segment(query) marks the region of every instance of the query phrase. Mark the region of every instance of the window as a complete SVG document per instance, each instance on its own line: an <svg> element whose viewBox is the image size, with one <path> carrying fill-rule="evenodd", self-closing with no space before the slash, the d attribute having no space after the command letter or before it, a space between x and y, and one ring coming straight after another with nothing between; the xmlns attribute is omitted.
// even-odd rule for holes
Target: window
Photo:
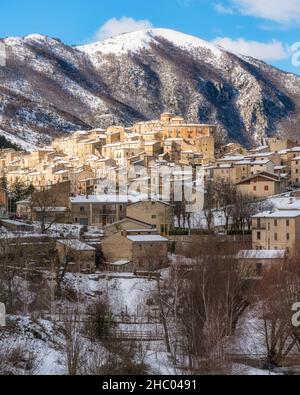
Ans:
<svg viewBox="0 0 300 395"><path fill-rule="evenodd" d="M261 219L257 219L257 226L260 230L261 226Z"/></svg>
<svg viewBox="0 0 300 395"><path fill-rule="evenodd" d="M264 189L265 191L269 191L269 186L265 186Z"/></svg>
<svg viewBox="0 0 300 395"><path fill-rule="evenodd" d="M80 211L82 214L85 210L85 208L84 207L80 207Z"/></svg>
<svg viewBox="0 0 300 395"><path fill-rule="evenodd" d="M290 225L290 221L288 219L286 222L286 226L289 227Z"/></svg>
<svg viewBox="0 0 300 395"><path fill-rule="evenodd" d="M263 272L263 265L260 263L259 262L256 266L256 270L257 276L261 276Z"/></svg>
<svg viewBox="0 0 300 395"><path fill-rule="evenodd" d="M254 191L257 191L257 187L255 185L253 188Z"/></svg>
<svg viewBox="0 0 300 395"><path fill-rule="evenodd" d="M276 232L274 235L274 240L277 241L278 241L278 235Z"/></svg>
<svg viewBox="0 0 300 395"><path fill-rule="evenodd" d="M274 226L277 227L278 225L278 221L276 219L274 222Z"/></svg>
<svg viewBox="0 0 300 395"><path fill-rule="evenodd" d="M257 240L261 240L261 232L257 232Z"/></svg>
<svg viewBox="0 0 300 395"><path fill-rule="evenodd" d="M291 234L287 233L287 241L291 240L290 239L290 235Z"/></svg>
<svg viewBox="0 0 300 395"><path fill-rule="evenodd" d="M153 219L157 219L157 216L156 215L152 215L151 219L152 218Z"/></svg>

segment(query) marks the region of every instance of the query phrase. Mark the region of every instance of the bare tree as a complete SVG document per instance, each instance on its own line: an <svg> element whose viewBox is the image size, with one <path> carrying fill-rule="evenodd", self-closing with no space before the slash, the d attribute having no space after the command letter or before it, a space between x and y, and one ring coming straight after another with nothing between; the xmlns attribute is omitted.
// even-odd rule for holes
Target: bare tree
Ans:
<svg viewBox="0 0 300 395"><path fill-rule="evenodd" d="M3 301L6 303L8 312L12 313L18 302L20 303L18 296L18 287L16 283L16 279L24 274L30 258L28 251L24 247L20 238L15 237L13 238L0 238L0 288L2 292Z"/></svg>
<svg viewBox="0 0 300 395"><path fill-rule="evenodd" d="M169 331L174 339L174 327L178 331L176 344L176 354L180 356L181 361L189 360L187 367L191 373L218 373L227 371L230 364L226 351L227 339L235 333L235 329L239 319L249 305L251 290L243 279L242 273L234 258L236 250L226 245L219 249L209 248L198 252L197 257L187 262L181 260L177 262L178 266L171 281L179 286L171 286L168 290L165 298L169 307L170 314L168 315ZM174 345L171 340L171 347ZM172 329L170 332L170 324Z"/></svg>
<svg viewBox="0 0 300 395"><path fill-rule="evenodd" d="M237 198L233 210L232 215L234 223L236 229L240 231L251 230L251 225L252 217L257 214L261 212L267 211L271 211L273 208L273 204L268 200L257 200L252 194L248 195L240 193L237 193Z"/></svg>
<svg viewBox="0 0 300 395"><path fill-rule="evenodd" d="M233 215L235 207L237 200L237 192L236 185L224 179L219 178L215 181L215 185L216 197L217 201L220 211L223 212L225 219L225 229L228 230L229 228L229 223L230 219Z"/></svg>
<svg viewBox="0 0 300 395"><path fill-rule="evenodd" d="M78 310L74 309L73 311L68 310L66 314L64 314L64 321L62 326L61 331L64 337L64 346L66 358L66 363L69 375L75 376L80 374L84 365L85 359L85 353L83 339L81 331L82 331L81 315Z"/></svg>
<svg viewBox="0 0 300 395"><path fill-rule="evenodd" d="M31 201L31 210L35 215L38 222L40 223L41 233L45 233L50 230L53 225L56 221L54 209L57 205L57 198L50 189L45 191L33 193Z"/></svg>
<svg viewBox="0 0 300 395"><path fill-rule="evenodd" d="M297 354L300 360L299 333L296 328L292 326L292 307L294 303L300 300L300 271L299 260L297 256L293 256L280 268L276 263L271 270L264 274L264 278L258 290L258 294L261 301L261 312L264 323L264 332L267 349L267 360L270 365L279 366L289 357L292 352Z"/></svg>
<svg viewBox="0 0 300 395"><path fill-rule="evenodd" d="M206 220L208 229L210 232L213 228L214 224L214 211L216 208L216 197L215 182L211 180L208 180L206 184L205 191L204 209L204 213Z"/></svg>

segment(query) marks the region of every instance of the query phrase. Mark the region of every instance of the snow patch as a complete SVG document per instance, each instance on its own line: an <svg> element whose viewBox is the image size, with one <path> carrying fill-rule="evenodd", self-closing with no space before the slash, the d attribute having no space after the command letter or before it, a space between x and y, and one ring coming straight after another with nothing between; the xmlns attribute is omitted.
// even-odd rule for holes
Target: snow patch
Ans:
<svg viewBox="0 0 300 395"><path fill-rule="evenodd" d="M105 54L112 54L121 55L130 52L137 52L149 48L152 43L159 44L159 38L162 38L183 49L203 49L211 51L214 55L214 56L221 57L224 52L216 46L199 38L169 29L148 29L124 34L99 42L83 46L76 47L81 51L90 54L94 54L98 52Z"/></svg>

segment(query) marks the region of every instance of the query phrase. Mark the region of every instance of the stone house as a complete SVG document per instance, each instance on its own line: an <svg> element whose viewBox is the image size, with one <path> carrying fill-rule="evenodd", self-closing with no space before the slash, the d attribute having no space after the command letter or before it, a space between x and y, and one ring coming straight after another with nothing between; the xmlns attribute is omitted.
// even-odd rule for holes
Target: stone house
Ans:
<svg viewBox="0 0 300 395"><path fill-rule="evenodd" d="M284 192L286 187L286 180L275 174L266 172L262 172L253 175L237 183L237 187L238 191L244 195L252 195L253 197L260 198L277 195Z"/></svg>
<svg viewBox="0 0 300 395"><path fill-rule="evenodd" d="M121 220L126 217L126 208L128 204L132 202L128 196L115 194L116 195L81 195L70 198L70 205L72 221L73 223L87 226L96 226L105 227L105 226Z"/></svg>
<svg viewBox="0 0 300 395"><path fill-rule="evenodd" d="M67 271L74 273L94 273L96 266L96 249L87 244L75 239L73 240L58 240L56 243L56 248L59 260L61 265L64 265L67 261Z"/></svg>
<svg viewBox="0 0 300 395"><path fill-rule="evenodd" d="M274 212L266 212L255 215L252 219L252 248L258 250L284 250L288 252L294 251L300 239L300 210L281 210Z"/></svg>
<svg viewBox="0 0 300 395"><path fill-rule="evenodd" d="M125 218L112 224L108 225L104 227L104 233L105 237L107 237L119 232L123 230L146 230L151 233L156 232L156 228L153 228L153 225L148 224L144 222L140 221L127 217Z"/></svg>
<svg viewBox="0 0 300 395"><path fill-rule="evenodd" d="M243 278L249 280L260 280L264 274L274 267L282 267L286 261L287 255L285 250L241 250L238 255L238 260L239 266L241 270Z"/></svg>
<svg viewBox="0 0 300 395"><path fill-rule="evenodd" d="M174 212L173 206L167 203L160 201L152 200L148 200L135 203L128 205L126 211L127 217L149 224L156 228L157 232L163 235L167 235L173 226L174 218L173 214Z"/></svg>
<svg viewBox="0 0 300 395"><path fill-rule="evenodd" d="M132 263L134 270L147 270L152 271L160 269L167 266L168 262L168 239L156 234L145 234L148 232L136 231L122 231L106 238L102 243L102 251L107 262L113 263L123 261Z"/></svg>

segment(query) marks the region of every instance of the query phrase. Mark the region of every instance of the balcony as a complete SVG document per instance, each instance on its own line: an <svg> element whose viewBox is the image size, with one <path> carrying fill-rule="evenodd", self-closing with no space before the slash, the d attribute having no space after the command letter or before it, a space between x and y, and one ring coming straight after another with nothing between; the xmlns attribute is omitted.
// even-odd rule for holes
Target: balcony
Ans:
<svg viewBox="0 0 300 395"><path fill-rule="evenodd" d="M252 230L256 231L260 231L260 230L262 231L267 229L266 225L261 224L261 225L258 226L257 224L256 226L254 225L252 226Z"/></svg>
<svg viewBox="0 0 300 395"><path fill-rule="evenodd" d="M265 230L267 229L267 224L265 222L257 221L252 221L252 230L258 230L256 231Z"/></svg>

